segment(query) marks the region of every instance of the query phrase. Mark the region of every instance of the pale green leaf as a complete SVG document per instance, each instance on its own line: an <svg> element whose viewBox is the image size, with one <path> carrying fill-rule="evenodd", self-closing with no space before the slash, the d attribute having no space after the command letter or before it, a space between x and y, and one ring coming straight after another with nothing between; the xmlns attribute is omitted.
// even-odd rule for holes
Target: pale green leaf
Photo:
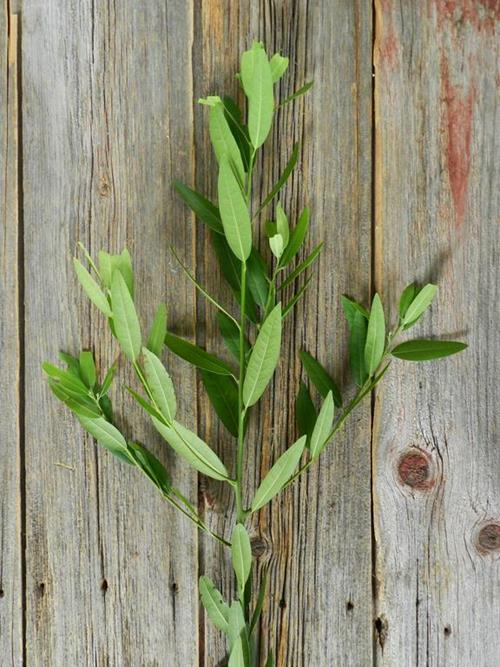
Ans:
<svg viewBox="0 0 500 667"><path fill-rule="evenodd" d="M223 599L221 594L208 576L201 576L199 580L199 585L200 597L204 608L208 616L212 622L218 629L227 634L228 630L229 607Z"/></svg>
<svg viewBox="0 0 500 667"><path fill-rule="evenodd" d="M295 226L292 231L289 242L285 243L286 248L280 262L280 267L286 267L298 252L303 243L309 227L310 213L307 207L303 209L296 226Z"/></svg>
<svg viewBox="0 0 500 667"><path fill-rule="evenodd" d="M176 412L176 400L175 393L172 381L168 373L163 364L157 356L147 349L143 347L144 363L144 370L149 389L160 412L168 423L172 423L175 418Z"/></svg>
<svg viewBox="0 0 500 667"><path fill-rule="evenodd" d="M250 216L247 205L227 156L222 156L220 163L218 181L218 193L220 213L227 243L237 258L244 262L249 256L252 248L252 233Z"/></svg>
<svg viewBox="0 0 500 667"><path fill-rule="evenodd" d="M160 356L162 350L167 329L167 310L165 304L162 303L158 306L150 332L147 340L146 347L157 356Z"/></svg>
<svg viewBox="0 0 500 667"><path fill-rule="evenodd" d="M252 559L250 539L248 534L243 524L239 523L234 527L231 539L231 551L233 568L236 576L240 592L240 599L242 597L245 586L251 571Z"/></svg>
<svg viewBox="0 0 500 667"><path fill-rule="evenodd" d="M115 333L122 350L128 359L135 361L139 356L141 349L141 334L139 322L132 297L125 281L120 271L114 271L112 276L111 293L111 298L113 313L113 321Z"/></svg>
<svg viewBox="0 0 500 667"><path fill-rule="evenodd" d="M209 131L212 144L219 164L224 156L226 156L232 169L237 176L241 188L244 184L245 172L241 155L240 150L227 121L224 112L224 104L220 101L211 107L209 118Z"/></svg>
<svg viewBox="0 0 500 667"><path fill-rule="evenodd" d="M276 208L276 216L277 232L282 236L283 240L283 245L285 248L288 244L290 238L289 225L288 219L280 203Z"/></svg>
<svg viewBox="0 0 500 667"><path fill-rule="evenodd" d="M332 429L334 413L334 405L332 392L330 391L325 399L321 408L313 431L311 436L310 445L311 456L313 459L318 457L326 444L327 444L327 439Z"/></svg>
<svg viewBox="0 0 500 667"><path fill-rule="evenodd" d="M99 418L88 418L79 415L78 418L84 429L94 437L97 441L101 445L123 460L131 464L131 457L128 451L127 444L123 436L118 429L101 417Z"/></svg>
<svg viewBox="0 0 500 667"><path fill-rule="evenodd" d="M78 279L81 285L91 302L104 314L108 317L112 317L112 312L106 297L95 280L92 277L88 271L86 270L78 259L74 258L73 262L75 271Z"/></svg>
<svg viewBox="0 0 500 667"><path fill-rule="evenodd" d="M280 55L279 53L275 53L270 60L271 74L273 83L276 83L283 75L287 69L289 64L289 59Z"/></svg>
<svg viewBox="0 0 500 667"><path fill-rule="evenodd" d="M249 100L248 121L249 136L254 148L261 147L268 135L272 123L274 111L274 103L273 82L271 68L267 55L261 43L254 42L251 49L243 53L241 63L241 78L244 90Z"/></svg>
<svg viewBox="0 0 500 667"><path fill-rule="evenodd" d="M432 284L427 284L418 292L413 300L407 308L403 321L404 328L406 329L413 325L430 305L435 297L437 290L437 286Z"/></svg>
<svg viewBox="0 0 500 667"><path fill-rule="evenodd" d="M367 331L364 355L366 370L369 376L373 375L381 362L385 348L385 321L383 308L381 300L377 293L373 299Z"/></svg>
<svg viewBox="0 0 500 667"><path fill-rule="evenodd" d="M252 503L251 509L253 513L268 503L283 487L287 483L299 464L303 452L306 444L307 437L304 435L298 440L286 451L281 456L272 467L258 488Z"/></svg>
<svg viewBox="0 0 500 667"><path fill-rule="evenodd" d="M272 377L278 362L281 342L281 305L277 304L273 309L264 322L260 330L250 356L243 385L243 400L246 407L254 405L263 393Z"/></svg>
<svg viewBox="0 0 500 667"><path fill-rule="evenodd" d="M284 246L284 242L283 238L281 234L276 234L269 239L269 245L272 252L275 257L279 260L283 254Z"/></svg>
<svg viewBox="0 0 500 667"><path fill-rule="evenodd" d="M176 452L198 471L212 478L225 481L229 478L228 473L226 468L214 451L202 440L194 433L175 420L171 426L166 425L154 417L152 417L152 421L155 427L162 436Z"/></svg>
<svg viewBox="0 0 500 667"><path fill-rule="evenodd" d="M85 383L88 388L93 389L96 383L96 370L94 358L92 352L88 351L81 351L79 357L79 361L80 373Z"/></svg>

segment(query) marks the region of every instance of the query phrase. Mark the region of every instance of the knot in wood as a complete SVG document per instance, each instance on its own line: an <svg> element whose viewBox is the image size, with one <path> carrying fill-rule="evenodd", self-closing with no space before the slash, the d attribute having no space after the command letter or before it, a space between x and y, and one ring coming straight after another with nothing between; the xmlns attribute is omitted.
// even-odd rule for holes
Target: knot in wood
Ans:
<svg viewBox="0 0 500 667"><path fill-rule="evenodd" d="M434 484L429 457L423 452L417 449L413 449L402 454L398 463L398 472L399 480L405 485L417 490L429 490Z"/></svg>
<svg viewBox="0 0 500 667"><path fill-rule="evenodd" d="M491 552L500 550L500 524L494 523L489 523L481 528L477 537L477 546L480 552Z"/></svg>
<svg viewBox="0 0 500 667"><path fill-rule="evenodd" d="M260 536L256 536L251 538L251 549L253 557L259 559L261 558L270 552L270 548L268 543L266 539Z"/></svg>

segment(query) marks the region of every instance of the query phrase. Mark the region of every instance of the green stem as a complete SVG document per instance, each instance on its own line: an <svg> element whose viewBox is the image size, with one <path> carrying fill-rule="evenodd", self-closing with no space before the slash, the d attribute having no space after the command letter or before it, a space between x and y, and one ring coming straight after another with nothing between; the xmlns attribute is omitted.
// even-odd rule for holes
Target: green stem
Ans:
<svg viewBox="0 0 500 667"><path fill-rule="evenodd" d="M239 416L238 423L237 455L236 464L236 480L235 487L237 514L237 522L244 522L246 515L243 506L242 490L243 476L244 442L246 409L243 402L243 387L245 375L245 321L246 299L246 262L242 262L241 267L241 297L240 304L241 322L239 334L239 367L238 390L238 412Z"/></svg>

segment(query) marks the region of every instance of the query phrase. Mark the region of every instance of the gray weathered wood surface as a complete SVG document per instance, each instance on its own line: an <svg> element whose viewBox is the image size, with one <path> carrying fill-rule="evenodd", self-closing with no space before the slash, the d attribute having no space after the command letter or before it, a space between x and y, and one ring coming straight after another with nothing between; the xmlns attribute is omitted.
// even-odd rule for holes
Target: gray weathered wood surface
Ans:
<svg viewBox="0 0 500 667"><path fill-rule="evenodd" d="M0 470L0 665L215 667L224 659L224 643L199 612L195 579L208 572L226 592L233 586L220 549L199 535L156 496L146 481L98 450L49 393L39 371L42 360L56 358L58 350L92 346L103 365L113 362L113 344L101 319L80 294L69 262L79 239L93 251L129 247L133 253L142 321L150 322L155 304L166 299L173 328L216 351L216 325L212 313L193 291L167 253L171 243L204 283L224 296L208 239L170 190L175 177L214 193L214 161L207 136L206 111L195 104L197 97L221 91L234 92L239 53L256 37L291 57L290 70L280 86L284 94L314 77L312 94L280 112L263 163L262 192L266 192L286 162L294 140L302 143L300 166L284 194L286 207L295 212L308 201L313 218L310 247L323 238L326 247L311 289L286 330L283 362L248 440L256 445L247 461L248 493L293 436L293 403L300 372L297 350L307 346L349 387L345 358L346 331L339 305L342 292L367 300L376 287L389 307L408 280L439 281L440 297L418 331L466 337L472 349L458 358L427 365L395 364L373 402L363 406L317 468L262 513L252 527L253 546L270 573L270 598L260 630L262 656L273 647L280 667L460 666L493 667L500 659L500 445L498 432L499 204L499 4L485 0L429 0L419 3L392 0L235 2L231 0L123 0L109 3L98 0L23 0L0 9L0 65L2 326L0 340L2 459ZM130 401L117 395L115 401L129 428L169 464L178 483L220 532L226 531L232 498L170 457ZM229 457L232 444L207 405L202 388L187 365L168 356L183 417Z"/></svg>

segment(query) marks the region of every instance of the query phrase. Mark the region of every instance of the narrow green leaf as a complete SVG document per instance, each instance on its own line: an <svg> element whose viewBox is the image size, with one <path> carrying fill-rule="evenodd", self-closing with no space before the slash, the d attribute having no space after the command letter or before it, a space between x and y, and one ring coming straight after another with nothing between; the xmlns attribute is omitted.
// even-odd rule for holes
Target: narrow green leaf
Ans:
<svg viewBox="0 0 500 667"><path fill-rule="evenodd" d="M218 311L217 318L221 335L228 349L239 363L240 339L240 330L233 320L223 313ZM250 348L250 344L245 335L244 342L245 355L247 354Z"/></svg>
<svg viewBox="0 0 500 667"><path fill-rule="evenodd" d="M285 319L286 317L292 310L298 302L302 297L308 288L311 282L312 276L310 276L305 282L301 288L294 296L285 306L282 312L282 318Z"/></svg>
<svg viewBox="0 0 500 667"><path fill-rule="evenodd" d="M419 291L409 306L403 319L403 324L405 329L410 328L420 317L433 301L437 291L437 286L432 284L427 284Z"/></svg>
<svg viewBox="0 0 500 667"><path fill-rule="evenodd" d="M248 117L248 126L250 139L255 149L261 146L267 137L271 127L274 111L274 101L273 82L271 68L267 55L261 43L254 42L251 49L243 53L241 61L241 79L245 93L249 100Z"/></svg>
<svg viewBox="0 0 500 667"><path fill-rule="evenodd" d="M56 381L52 378L49 378L49 386L53 394L71 410L77 417L98 418L102 416L101 411L93 400L86 396L80 395L73 395L69 394L67 389L63 387Z"/></svg>
<svg viewBox="0 0 500 667"><path fill-rule="evenodd" d="M242 638L238 637L234 643L230 653L230 659L229 657L228 667L246 667L244 658Z"/></svg>
<svg viewBox="0 0 500 667"><path fill-rule="evenodd" d="M141 407L151 416L161 421L165 421L164 417L153 405L130 387L126 387L127 390Z"/></svg>
<svg viewBox="0 0 500 667"><path fill-rule="evenodd" d="M172 426L168 426L153 416L152 421L155 427L162 436L179 455L198 471L212 478L224 481L229 478L227 470L223 463L212 449L194 433L178 422L174 421Z"/></svg>
<svg viewBox="0 0 500 667"><path fill-rule="evenodd" d="M167 331L167 310L165 304L162 303L158 306L148 338L146 346L152 353L159 357L163 348L165 336Z"/></svg>
<svg viewBox="0 0 500 667"><path fill-rule="evenodd" d="M290 237L289 224L287 216L280 203L277 204L276 211L276 218L277 232L281 235L283 239L283 244L285 248L288 244Z"/></svg>
<svg viewBox="0 0 500 667"><path fill-rule="evenodd" d="M267 275L267 269L266 264L260 253L256 248L253 248L247 263L247 280L250 291L256 303L261 307L265 307L267 302L269 290L269 281Z"/></svg>
<svg viewBox="0 0 500 667"><path fill-rule="evenodd" d="M310 395L310 393L306 385L301 381L295 404L295 411L299 434L301 436L306 435L308 440L306 444L310 444L310 438L317 420L317 416L316 409Z"/></svg>
<svg viewBox="0 0 500 667"><path fill-rule="evenodd" d="M296 165L299 153L299 144L295 143L293 148L292 153L280 177L262 203L258 212L262 211L274 198L281 190L285 184Z"/></svg>
<svg viewBox="0 0 500 667"><path fill-rule="evenodd" d="M246 202L227 157L223 155L220 161L218 183L219 208L226 239L232 251L239 260L244 261L249 257L252 247L252 234L250 216Z"/></svg>
<svg viewBox="0 0 500 667"><path fill-rule="evenodd" d="M134 274L130 255L128 249L125 248L120 255L112 256L113 271L115 268L120 271L132 298L134 297Z"/></svg>
<svg viewBox="0 0 500 667"><path fill-rule="evenodd" d="M210 578L206 576L201 576L199 580L199 585L200 597L204 608L208 616L216 628L227 634L228 630L229 607L218 590L215 586Z"/></svg>
<svg viewBox="0 0 500 667"><path fill-rule="evenodd" d="M278 107L282 107L288 104L297 99L305 94L311 89L314 84L314 81L310 81L296 91L291 95L284 100Z"/></svg>
<svg viewBox="0 0 500 667"><path fill-rule="evenodd" d="M301 351L300 356L304 369L308 377L319 393L325 399L331 390L335 406L341 407L342 403L341 393L333 379L322 365L311 354L306 351Z"/></svg>
<svg viewBox="0 0 500 667"><path fill-rule="evenodd" d="M269 239L269 244L271 251L275 257L276 257L279 261L283 253L284 247L284 240L281 234L276 234Z"/></svg>
<svg viewBox="0 0 500 667"><path fill-rule="evenodd" d="M309 210L306 206L302 212L297 223L292 232L289 244L287 246L281 258L280 267L286 267L295 256L301 247L308 230L310 215Z"/></svg>
<svg viewBox="0 0 500 667"><path fill-rule="evenodd" d="M411 361L423 361L436 359L452 355L462 351L468 347L465 343L454 341L430 340L413 340L402 343L392 350L392 355L400 359Z"/></svg>
<svg viewBox="0 0 500 667"><path fill-rule="evenodd" d="M233 568L235 573L239 588L241 598L247 581L251 571L252 559L250 539L248 534L243 524L239 523L234 528L231 539L231 551Z"/></svg>
<svg viewBox="0 0 500 667"><path fill-rule="evenodd" d="M366 380L367 374L365 367L364 353L366 341L367 329L368 324L367 317L360 309L360 305L345 296L342 296L342 304L349 327L349 363L352 374L355 381L358 386L362 386Z"/></svg>
<svg viewBox="0 0 500 667"><path fill-rule="evenodd" d="M113 424L113 410L112 403L110 399L107 395L102 395L98 401L99 407L107 421Z"/></svg>
<svg viewBox="0 0 500 667"><path fill-rule="evenodd" d="M63 388L73 396L88 396L89 392L88 388L80 378L73 373L62 369L49 363L45 362L42 366L42 368L47 375L59 383L60 383Z"/></svg>
<svg viewBox="0 0 500 667"><path fill-rule="evenodd" d="M112 316L111 308L104 294L97 283L83 266L78 259L74 258L73 262L75 271L78 279L83 289L92 303L104 314L108 317Z"/></svg>
<svg viewBox="0 0 500 667"><path fill-rule="evenodd" d="M283 487L288 481L297 467L299 463L306 444L306 436L304 435L298 440L286 451L281 456L272 467L258 488L252 503L251 510L253 513L268 503Z"/></svg>
<svg viewBox="0 0 500 667"><path fill-rule="evenodd" d="M121 272L115 270L112 277L111 294L111 298L113 313L113 320L115 333L121 348L128 359L134 362L138 357L141 350L141 335L140 326L133 300L126 283Z"/></svg>
<svg viewBox="0 0 500 667"><path fill-rule="evenodd" d="M223 375L219 375L202 370L201 373L202 380L206 391L217 415L222 422L233 436L237 438L238 432L238 387L233 377Z"/></svg>
<svg viewBox="0 0 500 667"><path fill-rule="evenodd" d="M249 629L250 634L252 633L256 626L258 622L261 615L267 591L267 584L268 580L267 571L265 571L262 577L262 580L259 588L259 592L255 607L253 612Z"/></svg>
<svg viewBox="0 0 500 667"><path fill-rule="evenodd" d="M243 385L243 400L246 407L250 406L256 403L266 388L273 375L278 362L281 342L281 304L277 304L273 309L264 322L260 330L250 356Z"/></svg>
<svg viewBox="0 0 500 667"><path fill-rule="evenodd" d="M324 401L320 411L311 437L310 444L311 457L314 459L318 457L327 443L327 439L332 429L334 413L334 405L332 392L330 391Z"/></svg>
<svg viewBox="0 0 500 667"><path fill-rule="evenodd" d="M96 383L96 370L94 358L92 352L88 351L81 351L79 357L80 372L82 378L89 389L93 389Z"/></svg>
<svg viewBox="0 0 500 667"><path fill-rule="evenodd" d="M285 289L302 273L310 266L311 266L316 259L319 255L322 250L323 246L323 242L322 242L295 268L283 282L280 287L281 290Z"/></svg>
<svg viewBox="0 0 500 667"><path fill-rule="evenodd" d="M357 311L368 321L370 316L370 312L360 303L343 294L342 299L342 303L346 317L348 320L351 313Z"/></svg>
<svg viewBox="0 0 500 667"><path fill-rule="evenodd" d="M173 181L174 188L188 206L202 222L219 235L224 233L218 207L211 202L196 191L179 181Z"/></svg>
<svg viewBox="0 0 500 667"><path fill-rule="evenodd" d="M212 354L207 352L203 349L173 334L167 332L165 339L165 344L173 353L197 367L204 370L221 375L232 375L233 372L229 365Z"/></svg>
<svg viewBox="0 0 500 667"><path fill-rule="evenodd" d="M407 285L402 293L399 304L399 315L402 320L404 318L411 303L412 303L419 291L419 287L414 283Z"/></svg>
<svg viewBox="0 0 500 667"><path fill-rule="evenodd" d="M246 627L245 619L241 603L237 601L233 601L229 608L228 627L228 636L231 649L245 631Z"/></svg>
<svg viewBox="0 0 500 667"><path fill-rule="evenodd" d="M176 397L172 381L162 362L154 353L143 347L144 365L144 370L149 389L158 408L167 423L172 423L175 418L176 412Z"/></svg>
<svg viewBox="0 0 500 667"><path fill-rule="evenodd" d="M110 388L118 367L117 361L116 360L109 369L106 374L102 384L100 388L99 393L103 395L107 393Z"/></svg>
<svg viewBox="0 0 500 667"><path fill-rule="evenodd" d="M289 59L280 55L279 53L275 53L270 60L271 74L273 83L276 83L283 75L287 69L289 64Z"/></svg>
<svg viewBox="0 0 500 667"><path fill-rule="evenodd" d="M82 416L78 416L79 420L85 430L93 436L97 441L101 445L112 453L128 463L131 463L131 457L128 451L126 441L118 429L101 417L92 419Z"/></svg>
<svg viewBox="0 0 500 667"><path fill-rule="evenodd" d="M364 357L365 361L365 365L368 375L372 376L375 372L381 361L385 350L385 320L383 308L381 300L378 294L375 294L372 303L366 338Z"/></svg>
<svg viewBox="0 0 500 667"><path fill-rule="evenodd" d="M275 663L274 658L272 651L270 652L269 652L265 665L265 667L275 667Z"/></svg>
<svg viewBox="0 0 500 667"><path fill-rule="evenodd" d="M249 170L250 158L251 144L248 132L248 128L243 124L241 111L235 101L230 96L226 96L223 98L224 108L224 113L229 126L239 148L245 171Z"/></svg>
<svg viewBox="0 0 500 667"><path fill-rule="evenodd" d="M164 493L168 495L171 490L171 479L166 469L156 457L143 446L138 443L132 442L128 442L128 448L129 452L138 466L157 487Z"/></svg>
<svg viewBox="0 0 500 667"><path fill-rule="evenodd" d="M223 157L227 158L229 164L239 183L240 191L243 186L245 181L245 172L241 155L240 150L227 121L224 111L224 105L221 101L210 108L209 123L209 131L212 144L219 164L221 164Z"/></svg>
<svg viewBox="0 0 500 667"><path fill-rule="evenodd" d="M81 380L80 368L80 364L79 359L67 353L60 351L58 357L59 355L60 360L67 364L68 371Z"/></svg>
<svg viewBox="0 0 500 667"><path fill-rule="evenodd" d="M110 290L111 285L112 271L112 264L111 257L110 253L101 250L98 254L99 270L99 274L104 285Z"/></svg>

